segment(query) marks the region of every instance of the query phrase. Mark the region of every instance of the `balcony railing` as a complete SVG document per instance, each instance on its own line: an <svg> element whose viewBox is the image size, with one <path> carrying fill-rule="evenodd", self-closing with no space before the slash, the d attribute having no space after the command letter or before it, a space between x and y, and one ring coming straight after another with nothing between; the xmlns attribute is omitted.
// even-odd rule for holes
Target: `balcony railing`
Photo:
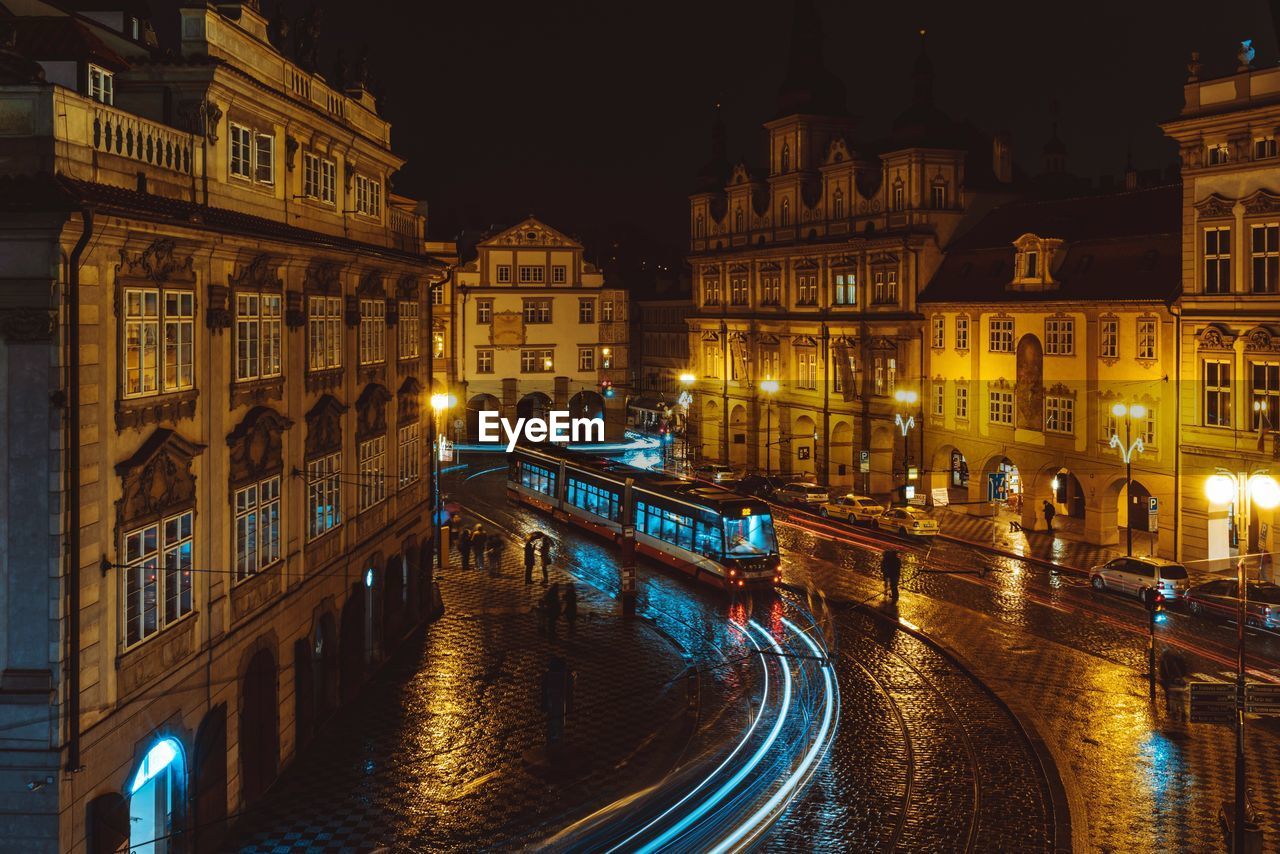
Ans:
<svg viewBox="0 0 1280 854"><path fill-rule="evenodd" d="M150 121L103 104L92 107L90 140L94 149L187 175L192 173L192 154L190 134Z"/></svg>

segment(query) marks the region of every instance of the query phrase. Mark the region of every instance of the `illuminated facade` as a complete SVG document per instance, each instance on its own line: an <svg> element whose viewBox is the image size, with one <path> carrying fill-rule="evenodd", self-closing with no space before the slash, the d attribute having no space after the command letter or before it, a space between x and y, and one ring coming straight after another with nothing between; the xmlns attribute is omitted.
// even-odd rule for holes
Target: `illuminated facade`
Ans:
<svg viewBox="0 0 1280 854"><path fill-rule="evenodd" d="M627 291L607 286L604 275L584 259L583 245L532 217L484 240L476 246L477 257L458 266L451 278L459 404L465 404L465 413L456 413L451 427L474 438L477 434L480 411L495 411L507 418L543 416L551 409L568 410L576 417L604 416L609 437L621 436L625 409L625 383L629 372Z"/></svg>
<svg viewBox="0 0 1280 854"><path fill-rule="evenodd" d="M1274 552L1278 544L1275 512L1257 506L1241 481L1262 470L1277 475L1275 432L1280 420L1280 161L1277 157L1277 129L1280 125L1280 68L1252 68L1252 57L1242 54L1237 72L1217 79L1201 79L1199 64L1193 59L1184 89L1185 105L1179 117L1162 126L1180 147L1183 181L1182 208L1182 273L1179 422L1183 560L1208 560L1219 566L1238 553ZM1238 488L1212 502L1206 495L1206 480L1221 470L1236 479Z"/></svg>
<svg viewBox="0 0 1280 854"><path fill-rule="evenodd" d="M722 128L717 121L711 160L701 172L699 189L690 198L690 261L695 305L689 318L691 362L698 377L691 416L702 456L745 468L809 474L821 482L884 493L901 483L901 440L894 423L896 390L915 383L922 370L922 323L916 297L941 261L943 249L981 194L1006 194L1013 172L1006 138L987 138L967 124L953 121L933 104L933 66L922 48L912 75L914 93L911 106L898 116L887 139L855 145L854 122L846 113L844 85L822 66L820 25L811 4L797 3L789 72L779 93L778 117L767 123L768 167L757 172L744 164L728 167ZM776 395L760 390L765 378L779 381Z"/></svg>
<svg viewBox="0 0 1280 854"><path fill-rule="evenodd" d="M185 850L214 845L226 822L261 794L329 712L358 693L365 675L432 606L423 542L430 535L423 416L431 310L426 293L444 266L423 253L424 216L416 205L386 190L401 162L361 76L336 87L314 72L314 44L299 45L291 60L274 47L255 3L182 8L180 56L159 52L146 22L95 3L92 18L32 2L16 20L17 51L0 48L0 129L7 156L0 167L0 245L7 277L0 314L7 415L0 443L7 485L1 602L7 639L0 645L0 801L8 845L24 851Z"/></svg>

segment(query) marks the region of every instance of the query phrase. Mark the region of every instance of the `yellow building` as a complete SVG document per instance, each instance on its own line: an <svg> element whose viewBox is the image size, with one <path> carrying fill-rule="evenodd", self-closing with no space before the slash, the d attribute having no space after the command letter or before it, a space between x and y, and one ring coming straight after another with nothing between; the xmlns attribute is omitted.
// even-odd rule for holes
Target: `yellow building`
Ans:
<svg viewBox="0 0 1280 854"><path fill-rule="evenodd" d="M358 694L365 676L431 608L427 459L421 392L429 384L427 291L444 266L422 253L423 217L413 204L385 191L402 160L390 148L390 127L359 77L340 90L315 73L313 46L296 62L273 47L256 3L192 4L180 9L181 42L173 53L157 51L148 22L106 11L87 17L32 0L16 7L17 51L0 44L0 244L0 360L5 372L0 460L7 489L0 547L0 625L0 815L11 851L213 850L228 818L252 805L336 706Z"/></svg>
<svg viewBox="0 0 1280 854"><path fill-rule="evenodd" d="M1044 501L1055 506L1054 529L1070 531L1091 543L1126 545L1132 521L1134 553L1173 554L1176 531L1176 456L1178 424L1174 374L1177 340L1173 303L1180 287L1179 187L1173 186L1059 200L1010 203L994 209L949 248L946 258L920 298L926 334L919 431L923 447L923 486L962 512L1016 511L1023 527L1045 529ZM1143 449L1132 452L1132 490L1127 488L1123 452L1139 439ZM1135 418L1113 415L1115 405L1142 407ZM1113 433L1124 439L1124 449L1112 446ZM1154 525L1149 512L1152 498L1158 502Z"/></svg>
<svg viewBox="0 0 1280 854"><path fill-rule="evenodd" d="M985 137L968 124L952 120L933 104L933 67L922 46L912 74L913 103L895 119L887 139L855 145L854 122L846 110L844 85L822 65L819 23L811 4L797 3L789 70L778 97L778 117L767 123L768 167L757 172L742 164L727 169L722 125L717 121L711 157L690 200L690 253L695 305L689 320L691 357L698 379L690 415L702 456L745 468L810 474L820 481L884 493L905 480L894 393L921 374L922 328L916 297L941 260L943 248L981 197L1006 193L1013 173L1007 139ZM761 390L764 380L777 380L777 392Z"/></svg>
<svg viewBox="0 0 1280 854"><path fill-rule="evenodd" d="M532 217L477 244L475 258L458 266L452 276L458 397L466 412L454 414L470 438L476 438L480 411L495 411L507 418L543 416L551 409L570 411L574 417L604 417L610 439L622 435L625 416L625 382L629 371L627 291L608 287L603 274L584 258L583 245Z"/></svg>
<svg viewBox="0 0 1280 854"><path fill-rule="evenodd" d="M1237 73L1214 79L1201 79L1194 57L1184 89L1185 105L1179 117L1162 127L1179 144L1182 167L1182 274L1179 427L1182 440L1180 466L1183 511L1182 558L1220 565L1239 553L1273 552L1277 545L1275 513L1258 505L1247 485L1252 475L1261 472L1280 474L1274 430L1280 425L1280 161L1277 157L1277 129L1280 125L1280 67L1252 68L1252 48L1242 50ZM1206 495L1207 479L1220 472L1234 482L1212 501Z"/></svg>

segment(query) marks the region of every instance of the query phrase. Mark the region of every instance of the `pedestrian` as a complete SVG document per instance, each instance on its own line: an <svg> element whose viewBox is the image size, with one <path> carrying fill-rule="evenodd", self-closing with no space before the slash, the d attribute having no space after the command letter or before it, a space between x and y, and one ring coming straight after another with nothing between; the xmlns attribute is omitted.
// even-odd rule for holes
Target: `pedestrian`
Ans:
<svg viewBox="0 0 1280 854"><path fill-rule="evenodd" d="M896 549L886 549L882 556L882 572L886 586L892 602L897 602L899 598L899 585L902 565L900 555Z"/></svg>
<svg viewBox="0 0 1280 854"><path fill-rule="evenodd" d="M1043 515L1045 520L1048 533L1052 535L1054 533L1053 524L1053 519L1056 514L1056 510L1051 502L1046 499L1043 503Z"/></svg>
<svg viewBox="0 0 1280 854"><path fill-rule="evenodd" d="M1167 713L1172 720L1180 721L1185 720L1185 705L1183 696L1187 689L1188 665L1182 655L1167 646L1160 656L1158 670L1161 683L1165 693Z"/></svg>
<svg viewBox="0 0 1280 854"><path fill-rule="evenodd" d="M500 574L502 552L505 544L500 534L494 533L487 536L487 559L490 575L493 576Z"/></svg>
<svg viewBox="0 0 1280 854"><path fill-rule="evenodd" d="M563 738L566 716L572 712L574 687L576 680L576 674L568 668L565 660L559 656L552 656L548 661L548 667L542 678L542 708L547 717L546 737L548 748L554 748L559 746Z"/></svg>
<svg viewBox="0 0 1280 854"><path fill-rule="evenodd" d="M546 624L547 636L553 641L557 641L557 625L562 609L560 594L559 583L554 583L546 592L543 597L543 613Z"/></svg>
<svg viewBox="0 0 1280 854"><path fill-rule="evenodd" d="M458 545L461 555L461 568L465 571L469 569L471 553L472 551L471 546L474 532L464 527L458 537Z"/></svg>
<svg viewBox="0 0 1280 854"><path fill-rule="evenodd" d="M568 633L571 638L576 636L576 622L578 611L578 603L575 585L573 582L569 582L566 587L563 597L563 609L566 622L568 626Z"/></svg>
<svg viewBox="0 0 1280 854"><path fill-rule="evenodd" d="M471 543L475 565L477 569L483 570L485 566L484 560L488 537L482 525L477 524L473 532Z"/></svg>
<svg viewBox="0 0 1280 854"><path fill-rule="evenodd" d="M535 533L527 536L524 547L524 557L525 581L526 585L532 584L533 580L533 571L537 556L538 545L537 541L541 534Z"/></svg>
<svg viewBox="0 0 1280 854"><path fill-rule="evenodd" d="M552 560L552 553L553 545L552 538L544 533L541 535L540 552L542 575L542 583L545 585L548 581L548 576L549 566Z"/></svg>

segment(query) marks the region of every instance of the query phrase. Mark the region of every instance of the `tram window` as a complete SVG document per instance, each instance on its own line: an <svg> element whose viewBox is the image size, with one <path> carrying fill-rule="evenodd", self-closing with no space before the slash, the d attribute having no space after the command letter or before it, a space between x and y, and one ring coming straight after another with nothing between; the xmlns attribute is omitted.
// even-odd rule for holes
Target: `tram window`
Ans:
<svg viewBox="0 0 1280 854"><path fill-rule="evenodd" d="M725 520L724 525L725 538L728 555L772 554L777 550L771 518L765 515L755 515L741 519Z"/></svg>

